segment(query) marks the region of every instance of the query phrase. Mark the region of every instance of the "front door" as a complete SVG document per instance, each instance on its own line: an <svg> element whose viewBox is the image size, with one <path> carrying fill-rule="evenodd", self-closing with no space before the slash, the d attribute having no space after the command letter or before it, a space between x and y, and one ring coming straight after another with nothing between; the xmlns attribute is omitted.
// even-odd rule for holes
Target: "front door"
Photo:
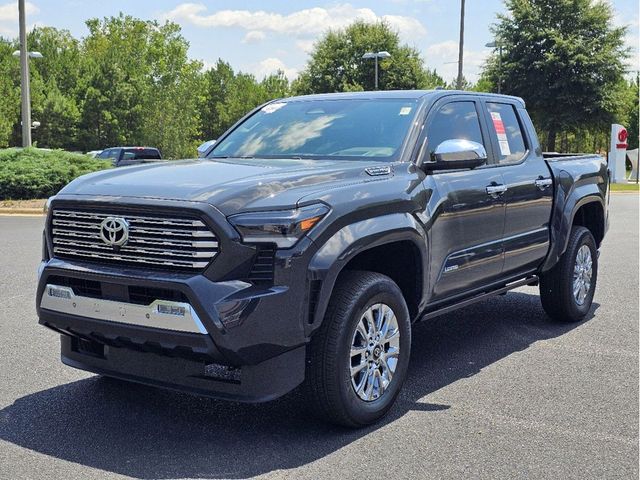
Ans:
<svg viewBox="0 0 640 480"><path fill-rule="evenodd" d="M438 301L490 283L500 275L503 263L503 248L502 243L505 214L505 202L500 190L504 183L501 172L488 164L474 169L435 171L424 179L425 187L434 191L429 204L430 224L430 252L431 260L430 277L432 288L430 301ZM426 151L429 156L441 142L451 139L465 139L484 144L487 151L492 152L486 125L479 114L480 105L473 100L453 101L435 106L426 121Z"/></svg>

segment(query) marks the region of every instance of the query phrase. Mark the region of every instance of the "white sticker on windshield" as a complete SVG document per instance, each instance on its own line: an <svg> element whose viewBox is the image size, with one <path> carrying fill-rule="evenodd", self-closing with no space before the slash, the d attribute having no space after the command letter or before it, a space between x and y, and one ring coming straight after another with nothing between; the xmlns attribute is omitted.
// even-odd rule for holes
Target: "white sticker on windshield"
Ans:
<svg viewBox="0 0 640 480"><path fill-rule="evenodd" d="M275 103L271 103L267 105L266 105L260 110L263 112L269 114L274 112L285 106L287 104L284 102L277 102Z"/></svg>
<svg viewBox="0 0 640 480"><path fill-rule="evenodd" d="M507 156L511 154L508 139L503 121L499 112L491 112L491 116L493 123L497 136L500 150L502 155Z"/></svg>
<svg viewBox="0 0 640 480"><path fill-rule="evenodd" d="M405 106L400 109L399 115L407 115L411 113L412 107L408 106Z"/></svg>

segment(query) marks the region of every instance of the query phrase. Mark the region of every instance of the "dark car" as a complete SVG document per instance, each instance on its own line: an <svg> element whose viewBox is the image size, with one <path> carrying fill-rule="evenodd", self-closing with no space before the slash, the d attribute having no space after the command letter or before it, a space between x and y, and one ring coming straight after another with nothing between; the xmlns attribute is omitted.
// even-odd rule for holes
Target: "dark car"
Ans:
<svg viewBox="0 0 640 480"><path fill-rule="evenodd" d="M127 166L150 162L157 161L162 159L160 152L157 148L145 147L112 147L104 150L95 157L99 159L110 159L115 167Z"/></svg>
<svg viewBox="0 0 640 480"><path fill-rule="evenodd" d="M590 312L598 274L598 251L608 226L609 177L606 161L597 155L544 155L523 101L516 97L440 90L348 93L296 97L271 102L254 110L219 138L204 159L102 171L76 179L50 201L36 303L40 323L62 334L62 361L73 367L123 379L228 399L252 402L272 400L304 383L310 402L326 420L358 427L379 420L391 407L407 376L413 324L525 285L539 285L542 305L553 321L578 322Z"/></svg>

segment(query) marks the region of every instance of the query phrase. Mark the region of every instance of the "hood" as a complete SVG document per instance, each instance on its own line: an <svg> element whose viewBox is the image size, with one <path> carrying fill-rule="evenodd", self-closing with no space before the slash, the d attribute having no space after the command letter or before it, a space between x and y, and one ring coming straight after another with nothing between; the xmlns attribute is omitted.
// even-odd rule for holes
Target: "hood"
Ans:
<svg viewBox="0 0 640 480"><path fill-rule="evenodd" d="M295 205L301 197L338 186L381 179L366 175L365 167L380 166L380 162L333 160L299 160L295 159L269 160L268 164L259 160L237 159L218 160L192 160L162 163L153 163L130 167L109 169L80 177L65 187L60 193L70 195L133 197L206 202L218 208L223 214L228 215L247 210L287 208Z"/></svg>

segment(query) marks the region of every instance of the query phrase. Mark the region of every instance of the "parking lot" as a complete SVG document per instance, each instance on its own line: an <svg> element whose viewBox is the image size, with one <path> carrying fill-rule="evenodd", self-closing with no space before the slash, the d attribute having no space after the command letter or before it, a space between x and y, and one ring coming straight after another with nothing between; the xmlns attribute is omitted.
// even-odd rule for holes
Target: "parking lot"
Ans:
<svg viewBox="0 0 640 480"><path fill-rule="evenodd" d="M601 251L599 277L592 316L580 324L551 324L540 306L536 288L529 286L415 327L409 377L395 408L383 423L363 430L347 430L322 424L307 414L303 397L296 392L272 403L257 405L235 404L106 379L61 365L57 335L37 324L34 295L43 217L0 216L0 337L0 479L36 478L241 478L250 477L311 479L416 478L638 478L638 195L612 195L610 230Z"/></svg>

